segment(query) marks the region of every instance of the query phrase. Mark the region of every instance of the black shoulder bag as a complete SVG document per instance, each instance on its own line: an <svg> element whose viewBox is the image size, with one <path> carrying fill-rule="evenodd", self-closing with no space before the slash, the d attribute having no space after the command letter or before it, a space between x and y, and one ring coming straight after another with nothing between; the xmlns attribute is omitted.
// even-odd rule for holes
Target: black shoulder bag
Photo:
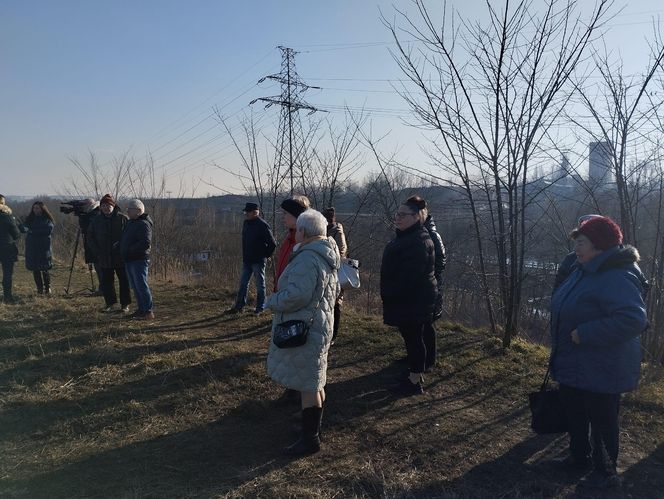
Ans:
<svg viewBox="0 0 664 499"><path fill-rule="evenodd" d="M318 301L311 318L306 322L302 320L291 320L276 324L273 328L272 341L279 348L292 348L301 346L306 343L310 328L314 321L316 313L319 307L325 293L327 284L327 279L325 279L323 284L321 296Z"/></svg>

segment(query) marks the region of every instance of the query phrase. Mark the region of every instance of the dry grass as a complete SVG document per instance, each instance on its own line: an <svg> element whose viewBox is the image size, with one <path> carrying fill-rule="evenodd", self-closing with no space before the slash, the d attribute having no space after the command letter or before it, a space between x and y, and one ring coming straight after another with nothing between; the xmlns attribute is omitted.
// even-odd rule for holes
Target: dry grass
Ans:
<svg viewBox="0 0 664 499"><path fill-rule="evenodd" d="M426 378L426 395L407 399L394 399L384 387L404 369L395 361L404 354L400 338L375 317L345 314L341 337L332 350L324 428L324 449L320 454L295 461L282 457L278 449L294 440L298 425L298 406L277 401L282 389L266 378L264 368L270 317L221 314L233 302L230 292L161 284L154 287L157 319L145 324L98 312L102 299L83 296L43 298L32 295L26 272L17 268L19 305L0 307L0 497L120 497L569 497L575 495L576 478L551 471L542 461L564 451L565 438L537 437L529 431L525 395L542 377L547 352L519 340L510 352L502 353L498 341L451 324L441 325L439 366ZM660 497L664 486L664 384L661 370L649 369L640 392L626 398L624 406L621 465L626 486L613 497ZM54 275L55 282L66 282L63 269ZM86 276L77 270L76 280L81 288Z"/></svg>

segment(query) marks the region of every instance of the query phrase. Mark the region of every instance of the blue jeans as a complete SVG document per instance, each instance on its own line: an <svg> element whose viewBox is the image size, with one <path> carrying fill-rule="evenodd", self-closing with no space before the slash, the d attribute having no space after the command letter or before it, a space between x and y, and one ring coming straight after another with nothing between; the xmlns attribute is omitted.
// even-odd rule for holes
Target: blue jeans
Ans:
<svg viewBox="0 0 664 499"><path fill-rule="evenodd" d="M130 286L134 291L139 313L146 313L153 310L153 304L151 292L148 283L148 274L149 260L138 260L125 262L125 268Z"/></svg>
<svg viewBox="0 0 664 499"><path fill-rule="evenodd" d="M265 261L261 262L251 264L247 263L243 263L239 289L237 295L235 306L236 309L241 309L246 305L248 288L249 283L252 273L254 276L257 293L256 310L262 311L265 299Z"/></svg>

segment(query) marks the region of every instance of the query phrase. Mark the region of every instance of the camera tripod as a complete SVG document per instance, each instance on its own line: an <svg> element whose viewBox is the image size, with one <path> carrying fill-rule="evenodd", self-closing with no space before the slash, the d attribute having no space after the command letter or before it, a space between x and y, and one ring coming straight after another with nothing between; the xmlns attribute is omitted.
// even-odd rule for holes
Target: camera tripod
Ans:
<svg viewBox="0 0 664 499"><path fill-rule="evenodd" d="M79 242L81 238L81 229L82 228L78 227L73 253L70 266L67 286L65 289L65 294L68 295L70 294L71 282L73 270L78 250ZM73 294L79 294L88 291L91 293L95 293L96 289L94 281L93 270L93 265L88 263L88 268L90 275L91 282L91 286L89 290L85 288L72 293Z"/></svg>

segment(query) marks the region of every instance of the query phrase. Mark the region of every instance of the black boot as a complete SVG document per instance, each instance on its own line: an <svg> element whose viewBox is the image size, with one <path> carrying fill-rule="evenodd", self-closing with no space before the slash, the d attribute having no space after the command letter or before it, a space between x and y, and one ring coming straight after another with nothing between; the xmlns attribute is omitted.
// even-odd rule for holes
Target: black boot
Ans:
<svg viewBox="0 0 664 499"><path fill-rule="evenodd" d="M37 289L38 294L43 294L44 290L44 284L42 279L42 275L41 271L37 270L33 271L33 276Z"/></svg>
<svg viewBox="0 0 664 499"><path fill-rule="evenodd" d="M320 450L320 442L319 435L323 411L323 407L309 407L302 410L302 434L296 442L287 447L283 451L285 455L295 457L313 454Z"/></svg>

